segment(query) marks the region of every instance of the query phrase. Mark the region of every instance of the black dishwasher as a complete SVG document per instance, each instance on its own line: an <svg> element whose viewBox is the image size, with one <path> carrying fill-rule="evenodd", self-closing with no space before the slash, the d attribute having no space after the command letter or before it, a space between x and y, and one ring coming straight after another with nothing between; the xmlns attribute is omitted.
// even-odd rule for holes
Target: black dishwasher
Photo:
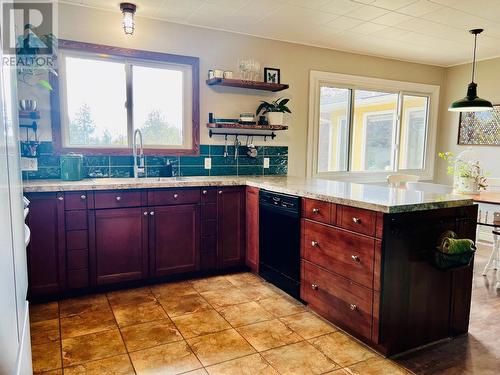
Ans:
<svg viewBox="0 0 500 375"><path fill-rule="evenodd" d="M259 274L265 279L278 287L295 298L300 300L300 198L295 196L280 194L261 189L259 196L259 218L260 246L259 255L260 259L259 266Z"/></svg>

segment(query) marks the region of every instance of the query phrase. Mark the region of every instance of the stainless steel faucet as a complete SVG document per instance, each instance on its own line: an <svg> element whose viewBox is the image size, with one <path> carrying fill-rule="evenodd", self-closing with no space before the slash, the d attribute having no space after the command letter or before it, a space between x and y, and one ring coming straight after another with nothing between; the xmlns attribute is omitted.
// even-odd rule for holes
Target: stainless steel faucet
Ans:
<svg viewBox="0 0 500 375"><path fill-rule="evenodd" d="M145 173L145 165L143 145L143 140L142 133L139 129L135 129L133 137L133 148L134 170L134 178L144 177ZM139 154L138 153L137 136L139 136L140 143L140 147Z"/></svg>

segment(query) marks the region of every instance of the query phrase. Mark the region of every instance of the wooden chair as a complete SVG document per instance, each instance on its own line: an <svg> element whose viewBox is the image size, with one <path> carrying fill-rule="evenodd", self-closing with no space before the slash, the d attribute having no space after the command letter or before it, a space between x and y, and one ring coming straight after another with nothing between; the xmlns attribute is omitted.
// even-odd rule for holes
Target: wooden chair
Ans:
<svg viewBox="0 0 500 375"><path fill-rule="evenodd" d="M419 181L419 176L414 175L402 174L393 174L395 175L390 175L387 177L387 181L390 187L401 187L401 185L406 183L409 182L415 182Z"/></svg>

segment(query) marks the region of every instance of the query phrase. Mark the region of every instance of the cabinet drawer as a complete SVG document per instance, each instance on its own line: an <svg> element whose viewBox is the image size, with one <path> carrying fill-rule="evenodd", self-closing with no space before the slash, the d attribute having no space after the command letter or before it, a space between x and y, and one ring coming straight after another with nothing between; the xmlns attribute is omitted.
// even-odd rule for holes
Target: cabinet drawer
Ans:
<svg viewBox="0 0 500 375"><path fill-rule="evenodd" d="M70 231L66 232L66 246L67 250L76 250L87 249L88 247L88 234L87 230L79 230L75 231Z"/></svg>
<svg viewBox="0 0 500 375"><path fill-rule="evenodd" d="M201 216L202 220L212 220L216 219L217 215L217 206L214 202L209 204L203 204L201 208Z"/></svg>
<svg viewBox="0 0 500 375"><path fill-rule="evenodd" d="M95 192L95 209L114 208L142 206L141 191L134 191L114 190L116 191L111 191Z"/></svg>
<svg viewBox="0 0 500 375"><path fill-rule="evenodd" d="M211 253L216 254L217 240L216 236L209 236L207 237L202 237L201 242L201 252L204 253Z"/></svg>
<svg viewBox="0 0 500 375"><path fill-rule="evenodd" d="M303 199L303 216L309 219L329 224L334 224L335 219L336 215L336 205L331 203L312 199Z"/></svg>
<svg viewBox="0 0 500 375"><path fill-rule="evenodd" d="M205 203L215 203L217 199L217 189L215 188L202 188L201 191L201 201Z"/></svg>
<svg viewBox="0 0 500 375"><path fill-rule="evenodd" d="M87 194L84 190L79 192L65 192L64 194L65 208L67 210L85 210L87 207L87 201L88 199Z"/></svg>
<svg viewBox="0 0 500 375"><path fill-rule="evenodd" d="M87 269L79 269L81 270L76 270L68 271L67 276L68 287L69 289L73 289L84 288L89 286L89 270Z"/></svg>
<svg viewBox="0 0 500 375"><path fill-rule="evenodd" d="M368 235L375 236L376 223L376 212L364 209L362 209L346 206L339 206L338 211L338 216L337 225L343 228Z"/></svg>
<svg viewBox="0 0 500 375"><path fill-rule="evenodd" d="M148 205L163 205L186 204L195 204L200 202L200 189L163 189L161 190L152 190L148 191Z"/></svg>
<svg viewBox="0 0 500 375"><path fill-rule="evenodd" d="M207 253L201 253L200 256L200 269L203 271L212 271L217 269L217 256L215 252Z"/></svg>
<svg viewBox="0 0 500 375"><path fill-rule="evenodd" d="M312 222L308 220L303 220L302 225L303 236L302 253L302 257L329 270L341 275L367 287L373 288L374 251L375 245L375 240L365 236L361 236L338 228L318 223Z"/></svg>
<svg viewBox="0 0 500 375"><path fill-rule="evenodd" d="M206 221L203 221L201 227L202 229L201 234L203 237L206 236L212 236L216 235L217 229L217 224L216 220L210 220Z"/></svg>
<svg viewBox="0 0 500 375"><path fill-rule="evenodd" d="M370 289L360 286L341 276L329 272L306 261L302 261L301 297L315 310L321 315L351 332L371 340L373 292Z"/></svg>
<svg viewBox="0 0 500 375"><path fill-rule="evenodd" d="M77 211L68 211L65 213L66 225L66 230L86 230L87 228L87 211L85 210L79 210Z"/></svg>
<svg viewBox="0 0 500 375"><path fill-rule="evenodd" d="M72 250L67 252L67 266L69 270L76 270L81 269L88 268L88 250L86 249L83 249L79 250Z"/></svg>

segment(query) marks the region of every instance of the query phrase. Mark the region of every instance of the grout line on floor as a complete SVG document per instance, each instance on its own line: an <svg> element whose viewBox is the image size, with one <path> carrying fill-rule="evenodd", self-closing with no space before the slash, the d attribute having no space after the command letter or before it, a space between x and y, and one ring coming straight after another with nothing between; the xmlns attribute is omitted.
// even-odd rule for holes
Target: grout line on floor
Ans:
<svg viewBox="0 0 500 375"><path fill-rule="evenodd" d="M165 313L169 318L181 336L183 341L185 342L191 352L196 358L202 367L201 368L205 369L203 363L193 350L177 325L170 315L167 312L161 303L162 302L159 302L160 306ZM193 371L201 369L199 368L187 371L188 372ZM197 290L196 292L199 294ZM203 298L201 295L199 296Z"/></svg>
<svg viewBox="0 0 500 375"><path fill-rule="evenodd" d="M232 329L237 332L237 334L241 337L246 341L248 345L255 350L255 353L254 353L240 357L233 358L229 360L221 362L220 363L223 363L238 359L243 358L250 355L259 354L260 357L273 369L279 374L281 373L271 365L260 353L233 325L221 314L212 306L209 301L205 299L210 306L228 323L231 328ZM234 286L233 287L237 288L234 284L230 283ZM216 364L212 364L214 365L218 365L219 363ZM204 367L207 372L206 367ZM203 295L202 298L204 298Z"/></svg>
<svg viewBox="0 0 500 375"><path fill-rule="evenodd" d="M136 375L137 373L135 367L129 352L124 338L117 320L115 314L108 297L107 293L105 293L105 296L109 306L113 315L114 320L117 327L125 349L133 370Z"/></svg>

